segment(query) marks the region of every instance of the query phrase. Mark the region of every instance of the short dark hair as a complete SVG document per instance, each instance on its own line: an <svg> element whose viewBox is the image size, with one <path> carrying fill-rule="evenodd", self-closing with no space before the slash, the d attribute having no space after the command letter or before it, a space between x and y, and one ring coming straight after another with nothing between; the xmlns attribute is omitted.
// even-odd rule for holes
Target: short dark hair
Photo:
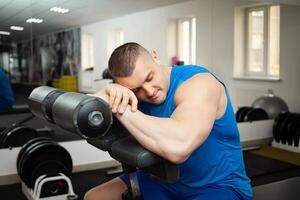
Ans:
<svg viewBox="0 0 300 200"><path fill-rule="evenodd" d="M114 77L125 77L130 76L133 72L135 68L135 64L137 60L138 57L143 54L147 54L150 55L148 51L143 47L137 43L131 42L130 43L126 43L122 45L115 49L111 55L108 63L108 67L111 75Z"/></svg>

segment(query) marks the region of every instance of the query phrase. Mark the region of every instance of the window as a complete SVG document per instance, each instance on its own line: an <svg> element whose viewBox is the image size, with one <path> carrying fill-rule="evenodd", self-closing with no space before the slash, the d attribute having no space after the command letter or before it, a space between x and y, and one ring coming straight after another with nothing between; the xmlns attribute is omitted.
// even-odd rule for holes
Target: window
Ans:
<svg viewBox="0 0 300 200"><path fill-rule="evenodd" d="M280 68L279 61L279 35L280 29L279 25L280 21L280 9L278 5L264 6L253 8L246 9L246 22L245 53L245 66L244 75L249 77L253 76L258 77L279 77Z"/></svg>
<svg viewBox="0 0 300 200"><path fill-rule="evenodd" d="M84 70L88 68L94 67L94 39L93 35L89 34L82 34L82 36L81 41L82 39L81 46L81 65L82 70Z"/></svg>
<svg viewBox="0 0 300 200"><path fill-rule="evenodd" d="M122 29L117 29L113 30L108 33L107 48L107 56L109 60L111 54L114 50L114 49L123 44L124 44L124 33Z"/></svg>
<svg viewBox="0 0 300 200"><path fill-rule="evenodd" d="M184 64L195 64L196 62L195 56L196 50L196 19L194 18L185 18L181 19L177 19L177 54L179 57L180 61L184 61Z"/></svg>

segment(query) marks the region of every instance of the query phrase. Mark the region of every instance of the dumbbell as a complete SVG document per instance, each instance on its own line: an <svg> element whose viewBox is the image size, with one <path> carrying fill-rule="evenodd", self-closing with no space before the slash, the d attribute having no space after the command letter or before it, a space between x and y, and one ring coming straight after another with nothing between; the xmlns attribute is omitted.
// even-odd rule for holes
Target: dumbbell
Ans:
<svg viewBox="0 0 300 200"><path fill-rule="evenodd" d="M294 145L295 147L299 147L300 133L300 127L299 124L294 135L294 139L293 137L294 141Z"/></svg>
<svg viewBox="0 0 300 200"><path fill-rule="evenodd" d="M51 176L55 176L60 173L65 174L67 177L71 174L73 166L71 157L67 150L65 149L57 143L48 138L40 137L31 140L24 145L21 149L18 155L17 160L17 170L20 177L27 187L33 188L36 181L40 176L44 175L48 177ZM62 188L63 191L65 188Z"/></svg>
<svg viewBox="0 0 300 200"><path fill-rule="evenodd" d="M285 116L282 120L282 122L279 128L279 133L281 141L282 144L286 144L287 140L288 130L288 125L291 121L293 117L293 114L291 113L287 113L287 115L285 115Z"/></svg>
<svg viewBox="0 0 300 200"><path fill-rule="evenodd" d="M290 121L287 126L287 139L288 145L293 145L294 141L293 142L294 138L294 137L300 124L300 115L295 113L294 114L293 113Z"/></svg>
<svg viewBox="0 0 300 200"><path fill-rule="evenodd" d="M236 113L236 121L239 122L253 121L264 120L269 118L268 115L265 110L264 110L260 108L254 108L246 106L242 106L244 107L240 107Z"/></svg>
<svg viewBox="0 0 300 200"><path fill-rule="evenodd" d="M268 114L267 115L266 111L261 108L252 108L248 110L245 115L243 119L245 121L256 121L269 119Z"/></svg>
<svg viewBox="0 0 300 200"><path fill-rule="evenodd" d="M286 117L291 113L287 112L284 112L286 113L281 113L275 118L273 126L273 136L276 142L279 143L281 142L281 128L282 124Z"/></svg>
<svg viewBox="0 0 300 200"><path fill-rule="evenodd" d="M34 129L21 125L17 126L13 126L6 129L0 133L0 148L18 147L23 145L30 140L36 137L38 137L38 132Z"/></svg>
<svg viewBox="0 0 300 200"><path fill-rule="evenodd" d="M239 122L243 122L244 116L249 109L251 109L251 107L245 106L238 108L237 112L236 113L236 121Z"/></svg>
<svg viewBox="0 0 300 200"><path fill-rule="evenodd" d="M299 124L300 120L300 115L295 113L285 112L287 113L282 113L278 115L275 119L273 127L273 135L275 139L276 142L284 144L288 143L288 145L294 145L298 146L299 142L298 130L300 126ZM297 140L298 137L298 142Z"/></svg>

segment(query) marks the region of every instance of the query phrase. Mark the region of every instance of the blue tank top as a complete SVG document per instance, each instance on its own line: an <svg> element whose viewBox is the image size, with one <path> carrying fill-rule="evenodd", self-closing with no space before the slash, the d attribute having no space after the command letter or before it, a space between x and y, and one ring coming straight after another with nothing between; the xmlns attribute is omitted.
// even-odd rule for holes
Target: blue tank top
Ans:
<svg viewBox="0 0 300 200"><path fill-rule="evenodd" d="M179 182L189 187L199 187L210 184L215 184L233 187L238 193L245 197L252 197L252 191L250 181L245 172L241 146L240 142L239 133L233 109L227 88L223 82L205 68L199 66L187 65L185 66L173 66L171 73L169 89L164 103L157 105L141 102L139 102L139 110L148 115L159 117L170 117L175 109L174 98L175 93L180 85L193 76L200 73L210 73L219 81L224 85L227 97L227 105L225 113L220 119L216 120L208 137L190 156L186 161L180 164L180 177Z"/></svg>

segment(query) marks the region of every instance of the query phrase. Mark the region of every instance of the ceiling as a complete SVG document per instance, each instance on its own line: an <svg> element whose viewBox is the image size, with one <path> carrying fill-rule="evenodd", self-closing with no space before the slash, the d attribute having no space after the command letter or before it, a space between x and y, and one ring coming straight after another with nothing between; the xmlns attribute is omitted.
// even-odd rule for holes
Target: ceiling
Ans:
<svg viewBox="0 0 300 200"><path fill-rule="evenodd" d="M73 27L78 27L82 25L102 20L113 18L132 13L164 6L186 1L189 0L0 0L0 31L7 31L11 32L11 35L7 36L0 35L0 37L13 40L18 40L30 38L30 34L37 35L61 30ZM55 6L71 9L67 14L61 14L52 12L48 9ZM44 22L40 24L29 24L24 21L32 16L44 20ZM15 31L9 29L12 25L25 27L23 31Z"/></svg>
<svg viewBox="0 0 300 200"><path fill-rule="evenodd" d="M69 28L76 27L102 20L113 18L132 13L169 5L181 2L190 1L188 0L0 0L0 31L10 31L12 35L8 36L0 35L0 41L21 40L30 38L31 33L34 36L51 32L54 32ZM271 2L269 1L285 3L300 4L300 0L251 0L249 1L264 2ZM66 14L61 14L49 11L50 8L56 6L63 7L71 10ZM44 20L44 22L40 24L29 24L24 21L32 16ZM9 27L13 25L25 27L23 31L11 31Z"/></svg>

